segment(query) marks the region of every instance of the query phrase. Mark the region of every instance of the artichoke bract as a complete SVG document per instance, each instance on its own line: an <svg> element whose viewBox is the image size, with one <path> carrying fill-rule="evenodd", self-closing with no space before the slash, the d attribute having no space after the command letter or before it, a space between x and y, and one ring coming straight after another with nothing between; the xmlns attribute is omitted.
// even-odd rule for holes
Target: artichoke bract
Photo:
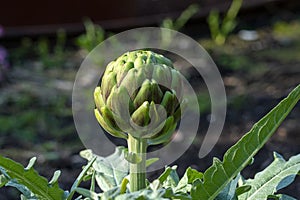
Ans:
<svg viewBox="0 0 300 200"><path fill-rule="evenodd" d="M102 77L100 86L96 87L94 93L94 98L96 106L95 110L95 116L102 127L113 136L127 139L129 134L136 138L142 138L147 140L148 145L160 144L168 141L171 137L181 116L181 104L183 100L182 95L182 76L179 71L175 69L171 61L162 55L150 51L142 50L136 50L124 54L115 60L109 63Z"/></svg>

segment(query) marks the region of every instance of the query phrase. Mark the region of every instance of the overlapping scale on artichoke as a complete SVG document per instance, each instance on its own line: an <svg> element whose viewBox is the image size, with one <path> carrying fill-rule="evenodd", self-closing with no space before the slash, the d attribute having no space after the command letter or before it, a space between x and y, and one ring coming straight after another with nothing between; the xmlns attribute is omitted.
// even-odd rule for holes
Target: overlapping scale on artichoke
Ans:
<svg viewBox="0 0 300 200"><path fill-rule="evenodd" d="M138 50L137 51L127 52L115 60L109 63L102 78L100 86L96 87L94 93L94 98L96 106L95 110L95 116L102 127L113 136L127 139L127 134L130 134L134 137L147 139L149 144L160 144L168 141L172 135L181 116L182 91L182 75L173 66L172 62L167 58L162 55L150 51Z"/></svg>

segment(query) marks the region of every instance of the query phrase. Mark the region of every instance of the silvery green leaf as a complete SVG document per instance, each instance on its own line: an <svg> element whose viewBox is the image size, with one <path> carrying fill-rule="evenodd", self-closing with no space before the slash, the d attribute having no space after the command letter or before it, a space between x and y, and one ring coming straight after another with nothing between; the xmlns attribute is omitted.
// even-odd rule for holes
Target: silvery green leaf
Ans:
<svg viewBox="0 0 300 200"><path fill-rule="evenodd" d="M254 179L246 180L246 184L251 186L251 189L247 192L239 196L239 199L244 200L262 200L267 199L268 196L275 194L279 190L287 186L293 182L297 173L300 171L300 154L292 157L287 161L278 153L274 153L274 161L266 168L262 171L255 175Z"/></svg>
<svg viewBox="0 0 300 200"><path fill-rule="evenodd" d="M120 196L120 187L113 187L115 188L111 188L111 189L104 192L100 194L101 198L101 200L106 200L115 199L119 194Z"/></svg>
<svg viewBox="0 0 300 200"><path fill-rule="evenodd" d="M77 187L75 190L76 192L86 197L91 200L100 200L100 195L94 192L84 188Z"/></svg>
<svg viewBox="0 0 300 200"><path fill-rule="evenodd" d="M114 153L111 155L107 157L100 157L98 156L96 160L93 164L93 168L96 170L95 178L99 187L100 187L103 192L107 191L117 186L120 186L124 177L128 176L129 165L128 167L128 162L125 158L125 148L123 147L117 147Z"/></svg>
<svg viewBox="0 0 300 200"><path fill-rule="evenodd" d="M25 185L18 183L19 182L15 179L12 179L8 181L5 186L8 186L13 187L20 191L24 196L25 197L28 199L38 199L35 194L30 191Z"/></svg>

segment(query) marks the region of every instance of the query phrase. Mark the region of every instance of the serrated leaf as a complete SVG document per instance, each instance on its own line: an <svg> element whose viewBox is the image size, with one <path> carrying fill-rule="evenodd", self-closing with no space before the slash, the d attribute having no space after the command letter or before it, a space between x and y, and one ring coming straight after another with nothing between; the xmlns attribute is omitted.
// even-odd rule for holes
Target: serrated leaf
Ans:
<svg viewBox="0 0 300 200"><path fill-rule="evenodd" d="M300 170L300 154L292 157L287 161L280 155L274 152L274 160L266 169L259 173L257 173L253 179L246 180L246 185L251 185L251 189L246 193L239 196L239 199L244 200L262 200L267 199L268 195L272 195L279 190L287 186L294 181L296 175Z"/></svg>
<svg viewBox="0 0 300 200"><path fill-rule="evenodd" d="M201 195L199 196L195 196L196 199L204 199L211 200L215 198L224 188L250 161L254 156L263 146L272 135L281 123L296 104L300 98L300 84L294 90L264 117L254 125L252 129L245 135L233 146L224 154L223 162L215 160L212 166L207 169L204 174L204 182L199 181L193 190L193 194Z"/></svg>
<svg viewBox="0 0 300 200"><path fill-rule="evenodd" d="M23 166L20 164L10 159L4 157L0 155L0 165L5 171L8 176L12 179L16 180L17 183L25 186L34 194L40 199L55 200L63 199L64 193L64 191L60 188L59 187L57 183L54 184L50 186L48 183L47 179L41 176L32 168L25 170Z"/></svg>
<svg viewBox="0 0 300 200"><path fill-rule="evenodd" d="M193 182L197 179L201 180L203 176L203 173L196 171L198 170L193 169L190 167L188 167L185 173L181 179L180 180L176 188L175 187L175 192L181 192L185 193L190 192L192 185Z"/></svg>

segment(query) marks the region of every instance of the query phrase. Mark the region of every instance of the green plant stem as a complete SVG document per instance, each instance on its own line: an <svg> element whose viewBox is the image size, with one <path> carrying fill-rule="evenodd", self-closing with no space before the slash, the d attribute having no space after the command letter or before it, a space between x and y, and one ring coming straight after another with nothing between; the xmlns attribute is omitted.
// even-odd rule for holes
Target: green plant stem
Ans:
<svg viewBox="0 0 300 200"><path fill-rule="evenodd" d="M128 147L129 155L134 155L137 159L134 160L136 161L130 161L130 170L129 168L130 176L130 188L131 192L137 191L142 189L146 187L146 155L147 143L145 139L137 138L135 138L129 134L128 137Z"/></svg>
<svg viewBox="0 0 300 200"><path fill-rule="evenodd" d="M82 181L84 177L90 168L93 164L97 157L95 156L94 156L83 169L73 184L71 188L70 192L67 197L67 200L71 200L76 191L76 189Z"/></svg>

